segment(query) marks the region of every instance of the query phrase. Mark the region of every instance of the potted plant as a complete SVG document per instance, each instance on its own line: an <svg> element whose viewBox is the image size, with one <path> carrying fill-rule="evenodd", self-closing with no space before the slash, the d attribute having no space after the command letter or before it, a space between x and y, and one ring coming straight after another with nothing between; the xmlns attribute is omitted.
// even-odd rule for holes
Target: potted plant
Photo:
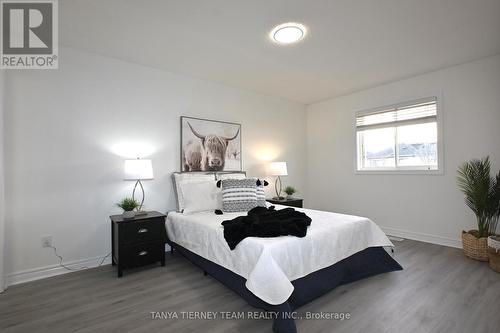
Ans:
<svg viewBox="0 0 500 333"><path fill-rule="evenodd" d="M134 218L135 214L134 209L138 208L140 204L134 199L132 198L126 197L116 205L124 210L122 214L123 218L127 219Z"/></svg>
<svg viewBox="0 0 500 333"><path fill-rule="evenodd" d="M297 192L297 190L292 186L287 186L284 190L284 191L287 195L287 198L290 199L292 198L293 194Z"/></svg>
<svg viewBox="0 0 500 333"><path fill-rule="evenodd" d="M488 248L489 264L490 268L494 270L495 271L500 273L500 236L489 236L488 239Z"/></svg>
<svg viewBox="0 0 500 333"><path fill-rule="evenodd" d="M466 162L458 168L457 182L460 189L465 195L465 201L468 207L473 211L476 216L478 230L462 231L462 238L464 254L471 258L482 261L488 261L488 249L487 242L488 236L495 233L498 217L499 196L497 183L500 175L495 178L490 176L490 171L491 167L489 157L480 160L476 159Z"/></svg>
<svg viewBox="0 0 500 333"><path fill-rule="evenodd" d="M489 264L490 268L495 271L500 273L500 235L493 235L496 231L497 226L500 216L500 170L496 177L496 183L494 188L494 192L497 199L497 210L493 217L491 221L490 230L491 235L488 238L488 250Z"/></svg>

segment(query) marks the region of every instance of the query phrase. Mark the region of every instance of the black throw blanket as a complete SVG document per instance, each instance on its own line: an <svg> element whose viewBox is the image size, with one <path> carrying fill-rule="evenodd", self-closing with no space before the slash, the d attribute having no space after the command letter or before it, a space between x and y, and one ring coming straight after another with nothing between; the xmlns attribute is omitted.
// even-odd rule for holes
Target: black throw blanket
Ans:
<svg viewBox="0 0 500 333"><path fill-rule="evenodd" d="M287 208L279 210L275 210L273 205L269 209L265 207L256 207L250 210L247 216L241 216L234 219L221 222L224 229L224 236L231 250L234 250L238 243L247 237L275 237L283 235L290 235L298 237L302 237L306 236L307 228L311 223L311 219L305 213L297 211L292 208Z"/></svg>

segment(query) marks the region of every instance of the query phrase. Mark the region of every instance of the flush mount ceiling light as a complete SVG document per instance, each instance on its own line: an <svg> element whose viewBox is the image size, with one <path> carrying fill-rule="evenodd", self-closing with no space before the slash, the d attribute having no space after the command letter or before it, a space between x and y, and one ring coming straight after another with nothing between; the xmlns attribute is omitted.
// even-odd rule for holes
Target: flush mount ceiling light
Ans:
<svg viewBox="0 0 500 333"><path fill-rule="evenodd" d="M297 23L288 22L288 23L281 24L275 27L270 33L270 38L275 42L281 44L290 44L295 43L301 40L305 37L307 29L304 25Z"/></svg>

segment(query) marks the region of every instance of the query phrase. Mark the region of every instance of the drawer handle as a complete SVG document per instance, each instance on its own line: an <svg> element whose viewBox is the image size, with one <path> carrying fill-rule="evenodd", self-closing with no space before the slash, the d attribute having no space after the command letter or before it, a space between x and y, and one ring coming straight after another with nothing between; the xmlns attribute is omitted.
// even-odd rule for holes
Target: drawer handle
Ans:
<svg viewBox="0 0 500 333"><path fill-rule="evenodd" d="M148 232L148 229L144 228L142 228L138 230L138 232L139 234Z"/></svg>
<svg viewBox="0 0 500 333"><path fill-rule="evenodd" d="M142 251L137 254L140 256L144 256L148 254L148 252L146 251Z"/></svg>

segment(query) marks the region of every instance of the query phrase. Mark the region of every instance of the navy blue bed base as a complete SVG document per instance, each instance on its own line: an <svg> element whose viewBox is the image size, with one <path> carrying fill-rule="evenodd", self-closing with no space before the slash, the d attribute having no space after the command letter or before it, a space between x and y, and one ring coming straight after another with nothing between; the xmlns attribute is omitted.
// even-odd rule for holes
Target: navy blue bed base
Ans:
<svg viewBox="0 0 500 333"><path fill-rule="evenodd" d="M297 333L295 322L291 315L294 310L341 285L379 274L403 269L382 247L374 247L368 248L330 266L293 281L294 291L286 302L278 305L271 305L258 298L247 289L245 285L246 279L227 269L194 253L175 243L168 241L169 245L207 273L235 292L253 306L277 314L273 324L273 331L277 333Z"/></svg>

